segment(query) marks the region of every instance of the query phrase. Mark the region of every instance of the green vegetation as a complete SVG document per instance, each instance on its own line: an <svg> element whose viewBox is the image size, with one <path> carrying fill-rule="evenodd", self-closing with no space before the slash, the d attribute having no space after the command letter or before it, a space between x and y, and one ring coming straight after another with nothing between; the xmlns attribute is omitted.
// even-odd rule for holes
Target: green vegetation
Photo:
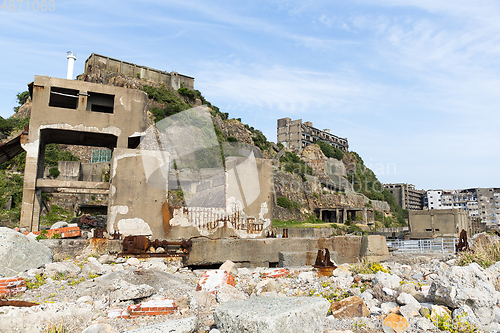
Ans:
<svg viewBox="0 0 500 333"><path fill-rule="evenodd" d="M470 333L479 332L479 328L477 326L466 321L467 317L465 312L458 315L453 319L449 313L441 316L436 315L434 316L430 316L430 319L435 326L441 331L449 332L454 333Z"/></svg>
<svg viewBox="0 0 500 333"><path fill-rule="evenodd" d="M11 117L7 119L0 117L0 132L5 133L3 134L9 135L18 130L24 129L24 127L29 126L29 117L25 117L21 119L13 117Z"/></svg>
<svg viewBox="0 0 500 333"><path fill-rule="evenodd" d="M376 200L385 201L389 204L392 217L386 217L382 219L382 215L375 216L376 221L384 222L386 227L406 226L407 224L405 219L408 218L408 211L401 208L397 203L395 198L388 190L383 188L383 186L376 177L372 170L365 166L361 157L355 152L348 153L356 160L356 168L350 171L348 178L353 185L354 190L363 194L371 200Z"/></svg>
<svg viewBox="0 0 500 333"><path fill-rule="evenodd" d="M34 281L30 280L26 280L26 286L28 290L40 288L39 287L42 285L46 283L46 281L43 276L39 275L41 274L36 274L34 278L35 278Z"/></svg>
<svg viewBox="0 0 500 333"><path fill-rule="evenodd" d="M45 216L41 216L40 223L47 226L51 226L53 223L64 220L68 220L74 217L73 214L60 207L56 205L51 205L50 210Z"/></svg>
<svg viewBox="0 0 500 333"><path fill-rule="evenodd" d="M474 262L481 266L481 267L486 268L492 265L500 260L500 241L493 239L489 236L482 238L477 238L474 244L474 251L466 251L458 253L458 260L456 264L459 266L464 266Z"/></svg>
<svg viewBox="0 0 500 333"><path fill-rule="evenodd" d="M362 262L357 264L353 265L351 269L353 273L358 274L374 274L380 271L386 273L390 273L390 270L386 268L379 263L377 262L373 262L365 257Z"/></svg>
<svg viewBox="0 0 500 333"><path fill-rule="evenodd" d="M148 98L153 99L153 100L164 105L163 108L154 107L150 110L154 117L154 121L156 122L192 107L192 105L183 101L175 92L166 88L163 83L158 89L152 86L146 85L141 89L148 94ZM228 113L221 113L218 107L214 106L203 97L200 91L196 90L191 90L182 86L176 91L181 95L186 97L193 102L198 98L202 101L202 104L207 105L211 110L212 117L218 115L224 120L228 118Z"/></svg>
<svg viewBox="0 0 500 333"><path fill-rule="evenodd" d="M16 112L17 113L20 107L21 106L27 101L30 96L29 91L24 91L22 92L21 92L16 95L17 101L19 105L15 107L14 108L14 112Z"/></svg>
<svg viewBox="0 0 500 333"><path fill-rule="evenodd" d="M302 176L303 181L306 181L305 175L313 175L313 169L303 161L299 157L297 154L288 151L280 158L280 162L284 171Z"/></svg>
<svg viewBox="0 0 500 333"><path fill-rule="evenodd" d="M341 150L333 146L328 143L321 141L317 141L316 143L321 149L321 150L326 157L333 158L334 158L341 161L344 156L344 152Z"/></svg>
<svg viewBox="0 0 500 333"><path fill-rule="evenodd" d="M279 197L276 199L278 207L279 206L288 209L297 209L301 207L301 204L297 202L293 201L286 197Z"/></svg>
<svg viewBox="0 0 500 333"><path fill-rule="evenodd" d="M53 178L57 178L59 176L60 172L61 171L59 171L57 166L56 166L49 168L49 173Z"/></svg>

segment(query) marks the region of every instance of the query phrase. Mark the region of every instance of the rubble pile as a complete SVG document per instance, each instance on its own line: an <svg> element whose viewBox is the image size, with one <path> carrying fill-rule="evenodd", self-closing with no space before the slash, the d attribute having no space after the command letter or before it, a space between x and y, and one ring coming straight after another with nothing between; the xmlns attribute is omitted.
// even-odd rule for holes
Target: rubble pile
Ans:
<svg viewBox="0 0 500 333"><path fill-rule="evenodd" d="M81 256L57 262L40 262L37 267L0 279L1 292L5 298L0 304L0 332L45 332L63 328L68 332L245 332L400 332L407 331L430 332L449 331L449 327L458 327L464 332L500 331L500 295L498 291L500 272L500 262L485 269L474 263L464 266L457 266L453 255L439 259L423 257L408 264L392 261L383 263L343 264L334 269L331 276L318 277L318 270L312 267L260 268L243 268L227 260L218 270L194 270L182 266L182 259L121 257L107 254L96 257ZM1 264L6 257L0 257Z"/></svg>

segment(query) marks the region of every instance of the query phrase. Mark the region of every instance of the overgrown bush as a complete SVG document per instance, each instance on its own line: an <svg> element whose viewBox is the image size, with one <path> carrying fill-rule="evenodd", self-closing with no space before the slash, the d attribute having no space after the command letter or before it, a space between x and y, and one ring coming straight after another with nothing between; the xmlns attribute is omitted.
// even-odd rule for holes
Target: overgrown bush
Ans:
<svg viewBox="0 0 500 333"><path fill-rule="evenodd" d="M49 168L49 173L53 178L57 178L59 176L60 172L61 171L59 171L57 166L56 166Z"/></svg>
<svg viewBox="0 0 500 333"><path fill-rule="evenodd" d="M289 209L297 209L301 207L301 204L291 200L289 198L285 197L278 197L276 200L278 206Z"/></svg>
<svg viewBox="0 0 500 333"><path fill-rule="evenodd" d="M318 145L325 156L330 158L334 158L341 161L344 156L344 152L338 148L333 146L330 144L326 142L321 141L317 141L316 144Z"/></svg>

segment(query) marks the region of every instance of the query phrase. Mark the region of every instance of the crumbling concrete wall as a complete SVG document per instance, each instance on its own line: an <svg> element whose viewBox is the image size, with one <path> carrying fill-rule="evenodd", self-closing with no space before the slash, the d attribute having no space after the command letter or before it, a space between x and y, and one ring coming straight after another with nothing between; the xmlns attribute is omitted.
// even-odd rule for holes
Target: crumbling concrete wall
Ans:
<svg viewBox="0 0 500 333"><path fill-rule="evenodd" d="M116 148L127 148L132 145L147 127L145 106L148 96L142 91L102 85L85 82L52 78L44 76L35 76L34 82L29 85L32 99L32 106L28 142L22 143L23 149L27 151L23 195L23 202L20 225L30 230L39 230L39 218L42 204L41 193L47 189L51 191L58 188L65 188L76 193L100 193L107 190L109 184L97 182L67 181L42 179L44 174L45 146L50 143Z"/></svg>
<svg viewBox="0 0 500 333"><path fill-rule="evenodd" d="M168 235L169 226L163 223L162 209L167 200L168 194L168 172L161 172L168 167L168 155L163 154L159 151L151 151L132 149L118 149L114 150L111 166L109 203L108 210L108 232L111 234L116 231L123 235L147 235L157 239L165 239Z"/></svg>
<svg viewBox="0 0 500 333"><path fill-rule="evenodd" d="M164 210L164 220L168 220L170 228L168 234L168 238L187 238L193 236L208 236L212 238L229 237L252 238L265 237L272 227L273 206L272 179L272 167L269 160L239 157L235 158L226 159L226 171L223 175L224 182L223 191L223 207L203 207L197 206L177 207L171 206ZM207 190L202 192L207 196L207 200L197 200L196 202L209 202L218 194Z"/></svg>

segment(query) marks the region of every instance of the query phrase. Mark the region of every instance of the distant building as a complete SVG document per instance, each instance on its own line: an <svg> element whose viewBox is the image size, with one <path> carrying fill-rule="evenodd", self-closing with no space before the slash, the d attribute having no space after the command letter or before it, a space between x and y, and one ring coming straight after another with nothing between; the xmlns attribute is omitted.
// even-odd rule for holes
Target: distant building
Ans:
<svg viewBox="0 0 500 333"><path fill-rule="evenodd" d="M331 134L329 129L324 129L322 130L315 128L311 122L302 122L302 119L294 120L293 121L289 118L283 118L277 120L277 142L282 144L287 148L292 149L296 149L300 151L305 147L319 141L327 142L333 146L344 151L348 151L348 142L347 138L342 138L335 135Z"/></svg>
<svg viewBox="0 0 500 333"><path fill-rule="evenodd" d="M426 207L429 209L440 209L444 208L442 200L443 200L443 191L441 190L428 190L423 197L424 199L424 207ZM453 208L451 207L445 207L448 208Z"/></svg>
<svg viewBox="0 0 500 333"><path fill-rule="evenodd" d="M430 190L426 192L424 204L429 210L436 209L461 209L466 211L471 218L479 218L490 227L500 226L500 188L469 188L471 189L454 190L450 191L436 190Z"/></svg>
<svg viewBox="0 0 500 333"><path fill-rule="evenodd" d="M383 184L384 188L388 190L395 197L396 201L403 209L414 210L423 210L423 204L424 190L416 190L414 185L401 183L397 183L395 184Z"/></svg>
<svg viewBox="0 0 500 333"><path fill-rule="evenodd" d="M461 230L465 230L470 235L474 233L472 224L468 215L464 210L456 209L432 209L434 210L409 211L410 238L415 239L441 238L446 237L458 237Z"/></svg>

